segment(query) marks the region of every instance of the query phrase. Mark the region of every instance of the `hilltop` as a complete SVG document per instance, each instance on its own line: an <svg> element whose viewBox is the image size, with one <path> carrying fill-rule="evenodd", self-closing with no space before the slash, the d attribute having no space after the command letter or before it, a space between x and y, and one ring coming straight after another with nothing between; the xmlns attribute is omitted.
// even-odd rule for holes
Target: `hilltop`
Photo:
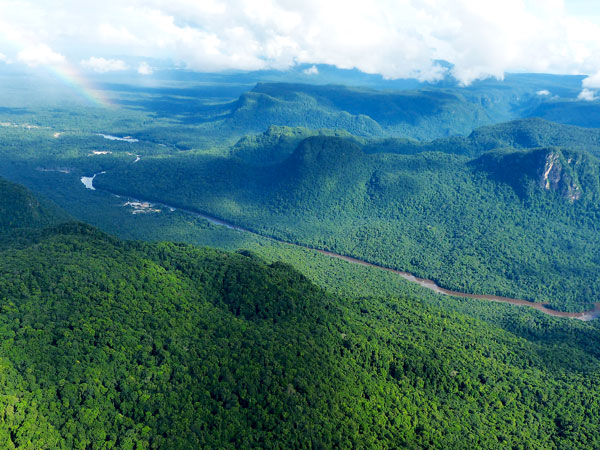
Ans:
<svg viewBox="0 0 600 450"><path fill-rule="evenodd" d="M0 178L0 234L10 232L20 228L34 228L39 229L68 220L68 215L54 204L48 200L40 199L35 196L27 189L22 186Z"/></svg>
<svg viewBox="0 0 600 450"><path fill-rule="evenodd" d="M422 152L408 155L388 153L366 154L360 141L337 137L315 136L301 141L291 155L282 161L260 167L225 158L197 158L147 159L140 165L110 172L97 178L98 186L117 193L128 194L203 211L268 236L308 246L330 250L432 279L447 288L476 293L486 293L546 302L559 309L578 310L591 308L595 298L588 294L598 264L594 256L600 206L596 158L584 151L548 147L544 150L501 151L472 158L464 155L435 152Z"/></svg>
<svg viewBox="0 0 600 450"><path fill-rule="evenodd" d="M575 202L585 199L598 206L600 198L599 180L600 170L597 159L585 152L569 150L562 150L558 148L540 148L531 150L519 151L501 151L489 152L472 162L477 167L488 172L499 181L508 183L520 194L526 196L539 195L539 189L552 192L571 202Z"/></svg>
<svg viewBox="0 0 600 450"><path fill-rule="evenodd" d="M480 127L474 130L466 137L457 136L448 138L442 138L427 142L418 142L413 140L388 138L380 140L374 139L367 141L363 147L366 153L376 153L381 152L407 154L412 154L429 151L437 151L474 156L493 149L504 148L527 149L541 147L561 147L578 150L584 150L597 156L600 155L600 130L593 128L586 128L552 122L538 118L527 118L508 122Z"/></svg>
<svg viewBox="0 0 600 450"><path fill-rule="evenodd" d="M240 96L239 100L231 104L231 113L222 126L256 132L264 130L273 125L295 127L341 129L358 136L406 135L419 139L424 139L457 134L466 134L476 127L493 121L484 107L473 102L458 91L446 90L386 91L340 86L323 86L281 83L258 83L253 90Z"/></svg>
<svg viewBox="0 0 600 450"><path fill-rule="evenodd" d="M0 250L0 362L0 393L4 407L0 430L0 445L8 449L34 445L40 448L221 448L390 447L460 449L466 444L480 448L511 448L517 445L584 448L597 444L596 426L600 412L595 406L572 410L571 404L600 405L597 379L600 366L596 347L584 345L599 338L596 328L583 326L578 330L585 337L565 353L561 329L548 319L538 318L556 334L546 342L523 338L487 323L407 298L349 298L324 292L287 263L266 263L250 253L230 253L180 244L123 242L82 223L71 223L49 228L21 248ZM315 141L301 151L309 156L320 154Z"/></svg>

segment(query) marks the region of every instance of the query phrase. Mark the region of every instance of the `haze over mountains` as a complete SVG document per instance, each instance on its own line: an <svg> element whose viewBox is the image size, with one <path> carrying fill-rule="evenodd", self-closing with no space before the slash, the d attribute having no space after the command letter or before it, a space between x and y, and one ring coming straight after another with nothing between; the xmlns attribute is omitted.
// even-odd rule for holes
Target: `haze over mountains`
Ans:
<svg viewBox="0 0 600 450"><path fill-rule="evenodd" d="M151 83L108 74L101 86L113 109L59 96L70 91L47 80L32 85L4 72L12 87L0 93L0 364L0 446L8 448L490 448L596 448L600 406L597 304L600 293L600 165L599 101L577 100L583 77L521 74L462 87L449 78L428 85L415 80L387 81L375 76L318 65L318 74L305 74L303 65L291 73L273 71L210 75L156 71ZM592 321L552 317L530 307L438 295L377 266L407 271L462 293L490 294L548 304L548 308ZM369 267L331 258L317 250L326 250L375 264Z"/></svg>
<svg viewBox="0 0 600 450"><path fill-rule="evenodd" d="M0 449L96 450L225 449L589 450L600 447L600 6L583 0L429 0L391 1L107 0L103 2L0 0Z"/></svg>

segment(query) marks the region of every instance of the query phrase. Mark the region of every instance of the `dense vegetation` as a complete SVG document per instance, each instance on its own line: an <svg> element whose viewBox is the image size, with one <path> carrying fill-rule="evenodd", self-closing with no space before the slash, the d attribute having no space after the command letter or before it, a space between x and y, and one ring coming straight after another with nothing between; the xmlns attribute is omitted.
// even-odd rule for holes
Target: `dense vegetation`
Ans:
<svg viewBox="0 0 600 450"><path fill-rule="evenodd" d="M67 214L51 203L45 200L40 200L36 197L24 187L7 181L7 180L0 178L0 235L9 233L20 228L42 228L62 222L68 219Z"/></svg>
<svg viewBox="0 0 600 450"><path fill-rule="evenodd" d="M581 342L566 353L555 320L543 319L550 332L545 343L519 337L484 322L409 299L348 298L325 293L285 263L267 264L250 254L235 254L172 244L125 243L82 224L66 224L34 236L31 245L4 249L0 259L0 359L2 363L0 439L4 448L356 448L462 448L466 445L484 448L587 448L598 445L595 429L600 411L597 351L589 344L598 338L596 328L580 325Z"/></svg>
<svg viewBox="0 0 600 450"><path fill-rule="evenodd" d="M286 160L267 167L257 168L232 159L205 156L146 159L136 166L127 166L97 177L97 185L114 192L131 194L204 211L277 238L360 257L369 261L410 271L456 290L496 294L549 302L557 308L578 309L591 307L600 288L596 283L598 214L598 166L593 157L579 151L541 150L488 154L474 160L461 156L427 152L414 155L363 154L359 143L346 139L321 136L305 139Z"/></svg>
<svg viewBox="0 0 600 450"><path fill-rule="evenodd" d="M596 301L595 217L597 208L594 158L578 157L578 173L567 170L573 181L546 191L540 184L543 157L534 168L527 161L489 156L478 161L433 154L432 150L478 156L491 148L510 146L521 148L551 145L573 149L598 152L597 130L557 125L539 120L525 120L476 129L470 136L439 139L430 143L393 139L382 140L353 137L345 130L314 130L272 126L264 134L243 138L230 148L237 138L231 135L224 143L217 135L201 134L229 118L192 122L178 116L168 116L185 124L174 127L167 120L169 98L156 91L139 89L148 109L155 108L159 117L152 118L146 113L119 110L112 125L108 116L79 110L72 120L70 109L46 111L37 117L27 110L1 110L11 121L37 118L35 129L23 124L2 127L0 174L20 182L50 198L75 215L125 237L159 237L159 229L168 223L172 238L197 242L189 220L163 210L164 219L143 215L133 218L124 201L85 191L78 178L107 170L95 183L119 192L204 210L272 236L320 248L327 248L382 264L411 271L458 290L499 294L552 302L557 308L584 309ZM335 156L291 169L292 154L304 138L321 134L345 137L348 148L360 147L366 155L354 152L354 162L339 166ZM84 129L140 138L140 142L111 141L89 132L76 130L86 122ZM214 146L184 150L191 143L214 141ZM569 185L583 199L569 203ZM216 114L216 106L205 105L204 114ZM199 100L179 112L184 115L203 101ZM167 95L188 94L192 91L171 89ZM414 156L393 156L387 152L418 153ZM346 92L336 87L330 97ZM483 208L484 223L480 218L480 204ZM365 94L359 89L351 97ZM173 99L173 112L179 103ZM475 236L479 245L471 245Z"/></svg>
<svg viewBox="0 0 600 450"><path fill-rule="evenodd" d="M553 123L539 118L523 119L477 128L467 137L458 136L437 139L430 142L419 142L412 140L398 138L376 139L367 141L363 147L366 153L384 152L391 153L411 154L428 151L438 151L455 154L462 154L476 156L486 151L501 148L507 148L522 149L554 146L587 151L595 155L600 155L600 130Z"/></svg>
<svg viewBox="0 0 600 450"><path fill-rule="evenodd" d="M343 130L335 130L325 129L315 130L299 127L276 126L272 125L262 134L245 136L238 141L230 150L230 155L252 165L266 165L281 162L291 155L302 140L312 136L331 136L344 137L356 142L356 137L349 133Z"/></svg>
<svg viewBox="0 0 600 450"><path fill-rule="evenodd" d="M386 92L337 86L323 86L276 83L260 83L251 91L241 96L232 108L230 116L224 123L226 127L257 131L263 130L272 125L282 125L315 128L343 129L357 136L405 135L421 139L466 133L476 127L494 121L484 107L457 91L429 90Z"/></svg>
<svg viewBox="0 0 600 450"><path fill-rule="evenodd" d="M497 293L548 302L561 309L588 309L599 293L598 131L529 119L472 129L476 126L537 114L564 123L595 125L597 103L575 102L582 78L519 74L458 89L450 79L436 87L407 83L412 91L381 91L401 84L361 77L377 89L262 83L269 75L233 75L156 88L113 83L102 87L119 107L108 111L65 100L70 94L52 86L58 107L50 107L43 86L33 83L36 94L11 81L0 94L0 173L51 199L73 215L120 236L151 241L176 240L245 251L230 253L170 243L123 242L82 223L59 224L69 219L64 212L19 186L0 181L0 448L511 448L597 448L600 413L599 324L550 318L527 308L436 295L380 269L349 264L304 248L210 224L201 218L157 204L149 213L133 214L127 199L84 188L79 177L99 173L95 186L210 212L264 234L409 270L459 290ZM138 137L139 142L109 141L96 133ZM552 92L548 98L535 93L542 88Z"/></svg>

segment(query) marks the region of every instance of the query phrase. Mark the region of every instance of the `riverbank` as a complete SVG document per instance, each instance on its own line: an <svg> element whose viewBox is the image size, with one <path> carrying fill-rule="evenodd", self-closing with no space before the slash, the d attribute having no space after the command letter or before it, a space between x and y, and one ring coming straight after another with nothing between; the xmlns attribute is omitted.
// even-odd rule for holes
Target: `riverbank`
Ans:
<svg viewBox="0 0 600 450"><path fill-rule="evenodd" d="M173 210L176 210L202 218L213 224L226 227L240 232L249 233L276 241L287 245L291 245L319 252L319 253L351 263L379 269L394 273L408 281L416 283L423 287L443 295L512 304L512 305L530 307L550 316L575 319L583 321L590 321L600 318L600 303L596 303L594 308L590 310L576 313L559 311L549 308L547 304L512 298L491 295L467 293L449 290L439 286L432 280L417 277L413 274L371 263L352 257L285 241L260 234L247 228L241 227L222 219L203 213L159 202L155 202L127 196L130 200L137 202L146 202ZM105 189L98 189L93 186L93 181L97 174L92 177L82 177L82 183L89 189L96 190L117 196L124 196Z"/></svg>

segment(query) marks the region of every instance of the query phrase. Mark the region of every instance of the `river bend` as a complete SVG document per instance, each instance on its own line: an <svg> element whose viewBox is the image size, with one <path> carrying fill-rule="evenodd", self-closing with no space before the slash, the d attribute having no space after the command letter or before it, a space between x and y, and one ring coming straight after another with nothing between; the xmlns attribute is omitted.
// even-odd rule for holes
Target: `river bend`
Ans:
<svg viewBox="0 0 600 450"><path fill-rule="evenodd" d="M163 203L126 196L134 201L152 203L172 210L176 210L202 218L213 224L221 226L238 231L252 234L288 245L292 245L319 252L324 255L351 263L368 267L372 267L394 273L409 281L438 293L450 296L477 299L511 304L513 305L530 307L550 316L571 318L583 321L590 321L600 318L600 303L595 303L595 307L591 310L577 313L557 311L549 308L547 304L492 295L473 294L454 291L440 287L437 283L432 280L420 278L410 273L388 268L383 266L367 262L356 258L292 243L268 236L265 236L246 228L235 225L225 220L203 213ZM87 189L96 190L117 196L121 195L106 189L98 189L92 185L97 173L90 177L82 177L81 180Z"/></svg>

